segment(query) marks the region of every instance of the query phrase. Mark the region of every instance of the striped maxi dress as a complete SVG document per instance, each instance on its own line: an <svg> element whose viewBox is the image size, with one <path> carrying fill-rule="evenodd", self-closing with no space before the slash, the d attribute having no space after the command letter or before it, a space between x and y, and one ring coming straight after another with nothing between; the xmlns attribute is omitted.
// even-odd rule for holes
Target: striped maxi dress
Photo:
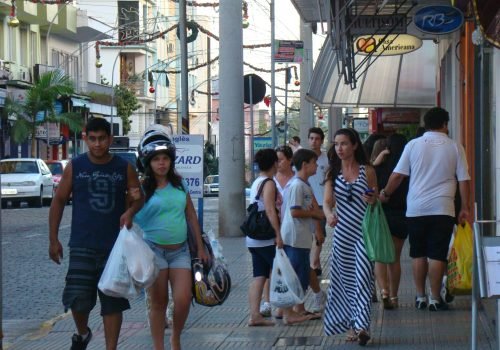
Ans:
<svg viewBox="0 0 500 350"><path fill-rule="evenodd" d="M362 164L359 170L359 177L352 183L348 183L340 173L335 180L335 192L338 221L334 231L330 263L330 282L324 320L325 335L331 335L343 333L352 328L357 331L362 329L368 331L370 326L371 301L373 282L373 267L367 256L362 236L362 222L367 204L362 200L362 195L368 187L365 168Z"/></svg>

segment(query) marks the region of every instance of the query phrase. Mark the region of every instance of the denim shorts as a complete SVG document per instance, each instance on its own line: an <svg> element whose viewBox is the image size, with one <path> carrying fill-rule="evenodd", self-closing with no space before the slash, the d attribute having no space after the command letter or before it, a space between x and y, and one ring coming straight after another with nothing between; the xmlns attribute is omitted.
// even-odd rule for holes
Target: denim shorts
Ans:
<svg viewBox="0 0 500 350"><path fill-rule="evenodd" d="M71 246L69 254L69 265L66 277L66 284L63 293L62 299L65 312L69 309L79 313L88 314L96 304L98 294L99 296L102 316L121 312L130 308L129 303L127 299L108 296L98 290L97 286L107 261L110 252L98 251L93 249L72 247Z"/></svg>
<svg viewBox="0 0 500 350"><path fill-rule="evenodd" d="M252 257L253 277L262 277L269 278L272 269L273 261L275 256L276 248L273 244L269 246L261 247L249 247L248 249Z"/></svg>
<svg viewBox="0 0 500 350"><path fill-rule="evenodd" d="M310 278L310 249L304 248L298 248L284 245L284 250L287 256L299 279L302 287L305 292L309 286Z"/></svg>
<svg viewBox="0 0 500 350"><path fill-rule="evenodd" d="M169 249L161 247L152 242L146 239L145 241L155 254L157 259L157 263L160 270L169 269L186 269L191 270L191 257L187 242L187 241L182 244L179 248L175 249Z"/></svg>

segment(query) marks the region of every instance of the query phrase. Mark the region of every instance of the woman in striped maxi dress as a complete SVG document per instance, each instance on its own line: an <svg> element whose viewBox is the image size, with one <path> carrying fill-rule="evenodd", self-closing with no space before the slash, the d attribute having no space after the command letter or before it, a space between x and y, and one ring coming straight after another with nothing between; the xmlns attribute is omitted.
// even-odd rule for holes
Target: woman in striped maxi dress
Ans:
<svg viewBox="0 0 500 350"><path fill-rule="evenodd" d="M373 270L372 265L367 256L363 240L361 227L367 203L374 203L377 199L376 177L374 169L369 164L358 134L355 129L340 129L335 133L334 143L328 154L330 165L325 181L324 211L329 225L335 227L330 260L330 282L326 309L324 319L325 335L333 335L348 332L347 340L353 341L357 340L360 345L366 345L370 337L369 333L370 323L371 301L373 281ZM372 193L366 193L366 189L373 189Z"/></svg>

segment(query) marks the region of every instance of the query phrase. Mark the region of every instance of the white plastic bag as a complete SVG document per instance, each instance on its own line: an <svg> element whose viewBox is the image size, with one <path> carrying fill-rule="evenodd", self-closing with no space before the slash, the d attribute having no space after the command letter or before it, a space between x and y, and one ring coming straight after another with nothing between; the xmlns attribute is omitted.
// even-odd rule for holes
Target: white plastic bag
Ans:
<svg viewBox="0 0 500 350"><path fill-rule="evenodd" d="M109 296L116 297L131 298L137 295L138 291L135 286L128 270L126 257L123 251L124 244L123 244L125 237L131 233L127 230L122 229L119 234L110 254L98 284L98 288L105 294Z"/></svg>
<svg viewBox="0 0 500 350"><path fill-rule="evenodd" d="M155 254L143 239L143 232L138 225L134 225L129 231L125 226L122 230L126 230L129 232L124 236L123 245L123 251L130 276L135 284L136 288L148 288L153 284L157 277L159 272Z"/></svg>
<svg viewBox="0 0 500 350"><path fill-rule="evenodd" d="M274 307L285 308L292 307L295 305L303 303L304 299L304 293L300 281L293 268L284 250L282 249L276 248L276 254L273 262L273 266L270 283L270 302Z"/></svg>

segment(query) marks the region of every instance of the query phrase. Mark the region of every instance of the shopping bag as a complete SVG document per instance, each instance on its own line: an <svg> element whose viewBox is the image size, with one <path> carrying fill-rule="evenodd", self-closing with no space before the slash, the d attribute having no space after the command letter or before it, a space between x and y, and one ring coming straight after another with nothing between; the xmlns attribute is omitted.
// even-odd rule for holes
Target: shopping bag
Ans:
<svg viewBox="0 0 500 350"><path fill-rule="evenodd" d="M292 307L295 305L303 303L304 299L304 292L299 279L292 266L284 250L282 249L276 248L276 253L274 258L270 284L270 302L274 307L285 308Z"/></svg>
<svg viewBox="0 0 500 350"><path fill-rule="evenodd" d="M374 205L369 204L366 209L362 224L363 239L365 244L365 247L369 260L382 263L393 263L395 260L395 250L394 245L387 221L380 202L378 200Z"/></svg>
<svg viewBox="0 0 500 350"><path fill-rule="evenodd" d="M453 244L448 261L447 282L450 293L454 295L459 295L470 294L472 290L472 277L473 255L473 233L470 226L467 222L462 225L458 225L455 235Z"/></svg>
<svg viewBox="0 0 500 350"><path fill-rule="evenodd" d="M155 254L143 239L143 231L139 226L134 224L131 229L123 228L123 230L127 230L129 232L124 236L123 245L123 251L130 276L135 284L136 288L149 288L154 282L158 276L159 270Z"/></svg>
<svg viewBox="0 0 500 350"><path fill-rule="evenodd" d="M137 295L138 292L130 275L127 265L127 260L123 250L125 237L131 233L126 229L122 229L119 234L111 251L104 269L98 284L98 288L105 294L109 296L116 297L131 298Z"/></svg>

